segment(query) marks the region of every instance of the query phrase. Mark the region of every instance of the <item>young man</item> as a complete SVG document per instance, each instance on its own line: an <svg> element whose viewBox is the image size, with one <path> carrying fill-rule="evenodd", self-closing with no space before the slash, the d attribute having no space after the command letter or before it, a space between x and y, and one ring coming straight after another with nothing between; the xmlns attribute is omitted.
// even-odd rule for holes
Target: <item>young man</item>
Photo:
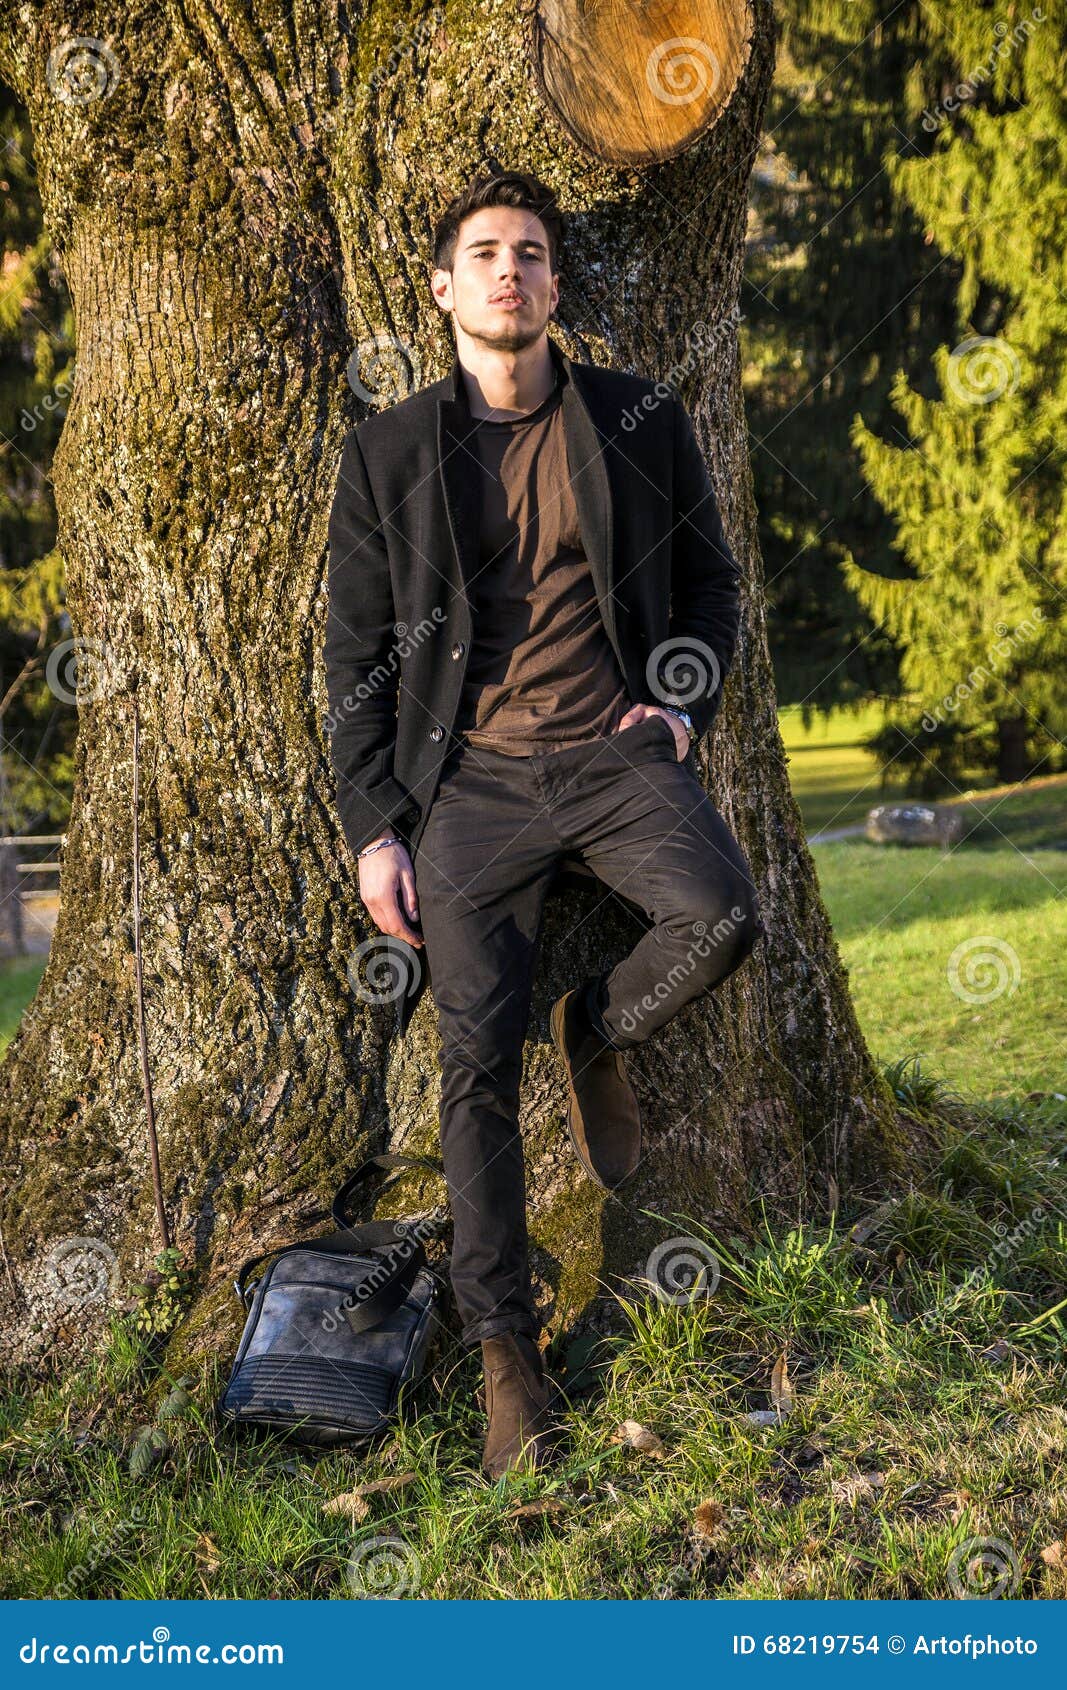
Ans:
<svg viewBox="0 0 1067 1690"><path fill-rule="evenodd" d="M545 332L558 298L562 221L549 191L533 177L510 173L476 180L446 211L436 232L432 296L452 318L457 356L450 376L368 419L346 437L331 518L326 671L339 808L367 911L392 943L426 952L441 1032L441 1147L455 1230L450 1272L465 1344L481 1343L489 1423L482 1465L491 1476L549 1455L553 1388L542 1370L528 1264L524 1169L517 1108L543 900L562 859L576 858L649 917L637 947L608 974L587 977L553 1005L549 1027L567 1073L569 1137L585 1173L610 1191L632 1176L641 1158L641 1119L622 1056L740 964L762 933L751 875L740 849L701 786L691 745L712 723L738 632L738 576L689 418L679 400L641 377L565 359Z"/></svg>

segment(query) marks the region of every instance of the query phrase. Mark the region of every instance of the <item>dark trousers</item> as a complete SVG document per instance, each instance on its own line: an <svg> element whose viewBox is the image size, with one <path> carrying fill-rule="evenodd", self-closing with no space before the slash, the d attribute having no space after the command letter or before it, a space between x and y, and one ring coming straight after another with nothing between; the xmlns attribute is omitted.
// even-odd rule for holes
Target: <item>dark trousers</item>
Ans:
<svg viewBox="0 0 1067 1690"><path fill-rule="evenodd" d="M509 1329L538 1333L529 1275L524 1158L517 1116L522 1063L544 899L563 856L580 856L600 880L646 911L653 925L617 967L581 982L592 1025L616 1050L642 1044L692 999L727 976L748 955L763 931L748 865L729 829L699 783L689 754L679 762L673 732L663 717L652 716L614 736L602 736L544 754L518 757L458 742L447 759L414 858L420 916L441 1035L441 1151L455 1229L450 1275L466 1345Z"/></svg>

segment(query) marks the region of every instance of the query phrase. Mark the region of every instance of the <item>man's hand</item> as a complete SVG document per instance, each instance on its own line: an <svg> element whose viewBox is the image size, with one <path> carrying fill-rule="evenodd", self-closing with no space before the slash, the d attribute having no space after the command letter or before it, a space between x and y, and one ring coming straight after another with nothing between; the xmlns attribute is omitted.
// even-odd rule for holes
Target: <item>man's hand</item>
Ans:
<svg viewBox="0 0 1067 1690"><path fill-rule="evenodd" d="M616 732L620 732L643 721L648 716L659 715L667 721L674 731L678 761L683 760L689 748L689 736L684 725L676 715L659 707L642 704L633 705L621 719Z"/></svg>
<svg viewBox="0 0 1067 1690"><path fill-rule="evenodd" d="M401 842L391 846L384 846L359 861L359 890L361 898L375 923L384 934L402 939L416 947L424 946L423 935L408 923L420 921L413 865L406 848Z"/></svg>

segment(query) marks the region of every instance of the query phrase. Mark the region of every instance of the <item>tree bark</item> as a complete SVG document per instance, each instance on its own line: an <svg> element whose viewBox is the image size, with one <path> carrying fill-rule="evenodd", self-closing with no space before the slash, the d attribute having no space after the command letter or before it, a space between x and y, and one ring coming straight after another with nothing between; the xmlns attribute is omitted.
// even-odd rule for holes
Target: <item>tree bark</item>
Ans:
<svg viewBox="0 0 1067 1690"><path fill-rule="evenodd" d="M629 1061L644 1111L649 1155L629 1190L610 1199L581 1178L565 1137L563 1075L547 1034L547 1006L585 970L621 957L637 937L613 900L590 922L593 897L573 891L549 906L522 1093L533 1254L543 1313L553 1329L605 1328L618 1316L611 1296L666 1237L751 1224L760 1207L790 1218L878 1195L903 1169L908 1137L862 1040L788 781L769 664L736 335L748 180L774 59L770 5L664 7L663 36L749 35L736 87L694 143L662 163L614 167L577 141L549 107L534 70L537 11L368 3L364 9L219 0L96 9L103 41L71 50L82 13L66 0L30 9L2 0L10 35L0 69L30 106L46 219L76 306L79 376L53 469L70 615L82 649L76 791L67 839L61 911L44 979L3 1066L0 1112L7 1270L0 1279L7 1357L67 1359L96 1341L107 1298L74 1310L56 1295L56 1241L89 1237L113 1251L119 1289L135 1283L157 1250L132 952L132 692L140 708L142 933L148 1058L170 1229L196 1271L195 1295L173 1348L186 1359L234 1338L242 1316L229 1282L243 1256L315 1229L342 1174L378 1148L436 1152L438 1077L432 993L426 994L406 1039L351 991L345 966L370 926L336 819L324 723L325 524L344 433L368 411L343 377L353 344L400 345L421 386L448 370L452 341L428 291L433 221L446 201L487 162L532 171L554 186L572 223L554 332L570 356L672 379L694 417L745 583L743 634L723 709L700 758L705 780L754 867L768 938L718 994L698 1000ZM406 1177L377 1213L423 1213L446 1201L441 1181Z"/></svg>

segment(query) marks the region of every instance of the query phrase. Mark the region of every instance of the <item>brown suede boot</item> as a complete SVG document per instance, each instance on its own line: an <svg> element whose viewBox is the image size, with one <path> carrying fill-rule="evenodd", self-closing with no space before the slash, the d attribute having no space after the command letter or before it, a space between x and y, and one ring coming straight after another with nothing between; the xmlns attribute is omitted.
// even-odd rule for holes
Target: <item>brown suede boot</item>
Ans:
<svg viewBox="0 0 1067 1690"><path fill-rule="evenodd" d="M589 1177L606 1189L615 1189L633 1174L641 1160L641 1122L638 1102L626 1072L623 1055L601 1040L590 1025L582 1003L582 987L567 992L551 1007L550 1034L564 1061L569 1083L567 1127L578 1158Z"/></svg>
<svg viewBox="0 0 1067 1690"><path fill-rule="evenodd" d="M540 1351L529 1333L507 1331L481 1341L488 1428L483 1451L483 1471L494 1480L509 1470L535 1471L546 1464L552 1453L553 1414L558 1393L554 1382L545 1375Z"/></svg>

